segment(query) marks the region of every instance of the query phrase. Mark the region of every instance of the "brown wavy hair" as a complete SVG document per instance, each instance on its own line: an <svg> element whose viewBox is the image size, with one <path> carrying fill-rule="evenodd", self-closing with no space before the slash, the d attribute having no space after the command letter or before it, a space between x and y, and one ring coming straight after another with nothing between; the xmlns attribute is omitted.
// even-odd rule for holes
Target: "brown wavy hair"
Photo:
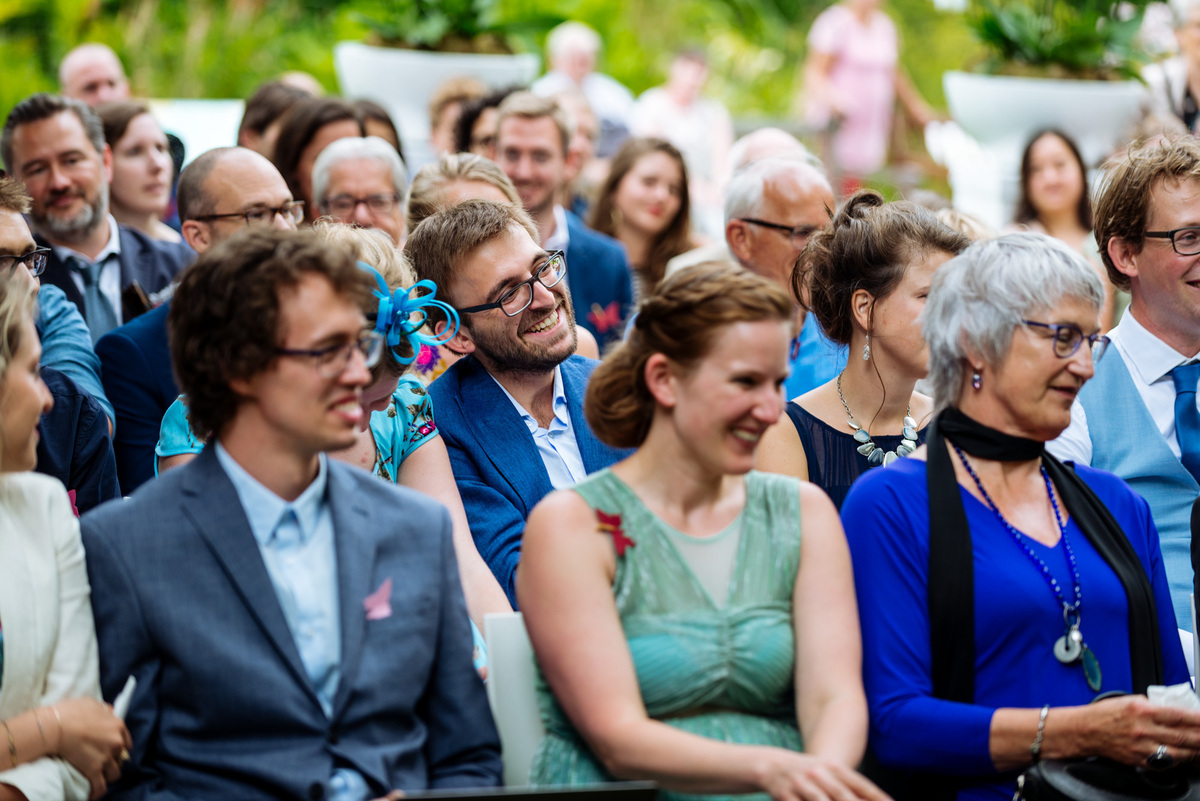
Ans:
<svg viewBox="0 0 1200 801"><path fill-rule="evenodd" d="M679 166L681 177L681 205L675 217L652 245L647 264L637 266L651 291L662 280L668 260L692 248L690 236L690 205L687 168L682 155L676 147L664 139L653 137L642 137L627 140L613 157L608 176L602 185L590 215L589 228L616 238L616 226L614 222L614 196L620 183L642 157L654 153L665 153Z"/></svg>
<svg viewBox="0 0 1200 801"><path fill-rule="evenodd" d="M1035 144L1046 136L1056 137L1066 145L1080 171L1082 182L1082 192L1075 211L1078 223L1087 230L1092 230L1094 221L1087 176L1087 167L1075 143L1067 134L1055 129L1045 129L1036 133L1029 141L1022 155L1020 173L1020 194L1017 205L1014 221L1023 224L1038 221L1039 216L1029 195L1029 185L1032 172L1032 151Z"/></svg>
<svg viewBox="0 0 1200 801"><path fill-rule="evenodd" d="M933 212L907 201L885 202L880 194L872 190L860 190L847 201L824 229L813 234L797 261L792 274L792 290L814 315L831 340L844 345L849 345L855 327L851 299L857 290L864 289L877 301L895 290L910 265L926 254L939 251L957 255L972 243L968 237L942 223Z"/></svg>
<svg viewBox="0 0 1200 801"><path fill-rule="evenodd" d="M259 226L244 229L204 253L183 274L171 305L168 321L170 353L179 387L188 397L189 420L196 435L203 440L218 434L233 420L242 401L229 383L236 379L248 379L268 368L277 357L279 339L280 289L297 286L309 273L326 277L337 295L353 302L360 310L371 307L373 279L357 266L357 255L349 246L329 244L313 231L280 231Z"/></svg>
<svg viewBox="0 0 1200 801"><path fill-rule="evenodd" d="M785 291L772 282L733 265L722 263L707 263L680 270L664 280L658 290L643 302L628 336L611 351L589 379L584 408L588 424L600 440L616 448L640 447L648 434L657 404L644 379L647 360L658 352L684 368L693 366L708 354L726 326L740 322L789 321L793 318L793 302Z"/></svg>

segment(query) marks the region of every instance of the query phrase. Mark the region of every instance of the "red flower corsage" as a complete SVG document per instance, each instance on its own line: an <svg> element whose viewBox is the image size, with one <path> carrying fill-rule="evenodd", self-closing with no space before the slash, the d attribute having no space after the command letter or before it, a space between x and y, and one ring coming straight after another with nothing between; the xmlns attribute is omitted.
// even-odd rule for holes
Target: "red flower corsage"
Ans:
<svg viewBox="0 0 1200 801"><path fill-rule="evenodd" d="M610 534L613 540L615 550L618 557L624 556L626 548L636 546L635 542L626 535L621 527L622 519L620 515L613 515L597 510L596 514L599 521L598 531Z"/></svg>

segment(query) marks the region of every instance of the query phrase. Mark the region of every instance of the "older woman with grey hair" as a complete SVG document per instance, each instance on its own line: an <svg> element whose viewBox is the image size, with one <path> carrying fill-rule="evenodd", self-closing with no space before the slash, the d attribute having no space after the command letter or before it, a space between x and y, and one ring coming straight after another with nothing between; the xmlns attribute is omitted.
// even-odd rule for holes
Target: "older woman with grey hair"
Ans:
<svg viewBox="0 0 1200 801"><path fill-rule="evenodd" d="M1041 756L1060 758L1099 755L1125 764L1164 767L1195 757L1200 746L1200 713L1154 707L1138 694L1090 703L1100 692L1144 693L1149 685L1188 682L1157 538L1147 504L1111 473L1059 463L1043 447L1070 423L1070 405L1108 344L1097 323L1105 291L1093 267L1064 244L1040 234L1021 233L975 244L938 269L922 317L937 412L923 448L885 469L866 474L851 490L841 511L853 558L864 645L864 678L871 718L871 748L877 771L897 771L884 785L899 799L951 795L959 799L1011 798L1016 774Z"/></svg>

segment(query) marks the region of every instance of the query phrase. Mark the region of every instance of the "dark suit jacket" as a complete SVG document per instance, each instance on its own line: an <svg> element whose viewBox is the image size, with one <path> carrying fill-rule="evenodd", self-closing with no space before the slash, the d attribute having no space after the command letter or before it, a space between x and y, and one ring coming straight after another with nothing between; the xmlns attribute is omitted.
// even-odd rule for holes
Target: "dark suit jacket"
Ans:
<svg viewBox="0 0 1200 801"><path fill-rule="evenodd" d="M139 680L126 721L133 739L132 759L109 799L323 799L335 766L357 769L377 796L388 790L496 786L501 774L498 738L480 679L472 664L472 640L445 509L422 495L381 481L365 472L329 459L328 495L335 532L341 636L341 680L327 718L307 673L235 489L210 446L192 462L146 485L129 500L104 504L81 521L99 646L103 695L111 702L131 674ZM363 601L391 578L390 617L367 620Z"/></svg>
<svg viewBox="0 0 1200 801"><path fill-rule="evenodd" d="M172 282L181 270L196 258L195 252L186 244L155 241L140 231L119 224L121 290L125 289L136 280L148 294L159 292ZM59 287L78 308L86 320L87 314L83 296L70 274L70 268L53 251L49 254L46 267L40 278L43 284L51 284ZM49 243L39 235L36 239L39 245L49 247Z"/></svg>
<svg viewBox="0 0 1200 801"><path fill-rule="evenodd" d="M120 497L115 460L108 432L108 418L102 406L67 375L51 367L43 366L41 375L55 401L52 409L40 417L36 471L59 479L68 491L75 491L74 505L81 515L106 501Z"/></svg>
<svg viewBox="0 0 1200 801"><path fill-rule="evenodd" d="M173 373L168 344L166 324L170 301L110 332L97 341L95 350L101 361L104 389L115 410L116 424L113 444L122 492L127 495L154 476L154 449L163 415L179 394Z"/></svg>
<svg viewBox="0 0 1200 801"><path fill-rule="evenodd" d="M525 522L533 507L554 488L528 429L500 387L473 356L459 360L429 386L438 428L444 441L477 548L515 607L515 574ZM598 362L574 355L562 364L563 385L573 428L585 469L591 474L624 458L630 451L613 448L599 441L588 426L582 409L587 380Z"/></svg>
<svg viewBox="0 0 1200 801"><path fill-rule="evenodd" d="M580 219L568 211L566 215L569 241L566 253L568 286L571 294L577 323L584 326L594 335L601 346L620 339L633 305L633 293L630 269L624 247L614 239L587 228Z"/></svg>

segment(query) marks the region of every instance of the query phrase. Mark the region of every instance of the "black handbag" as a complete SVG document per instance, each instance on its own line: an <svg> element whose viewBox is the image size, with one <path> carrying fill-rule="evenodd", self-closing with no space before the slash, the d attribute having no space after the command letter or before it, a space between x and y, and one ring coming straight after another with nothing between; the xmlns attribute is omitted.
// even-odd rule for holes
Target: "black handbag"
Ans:
<svg viewBox="0 0 1200 801"><path fill-rule="evenodd" d="M1128 766L1098 757L1063 760L1049 759L1038 762L1024 772L1018 779L1014 801L1200 801L1200 781L1196 781L1192 772L1187 766L1160 771Z"/></svg>

